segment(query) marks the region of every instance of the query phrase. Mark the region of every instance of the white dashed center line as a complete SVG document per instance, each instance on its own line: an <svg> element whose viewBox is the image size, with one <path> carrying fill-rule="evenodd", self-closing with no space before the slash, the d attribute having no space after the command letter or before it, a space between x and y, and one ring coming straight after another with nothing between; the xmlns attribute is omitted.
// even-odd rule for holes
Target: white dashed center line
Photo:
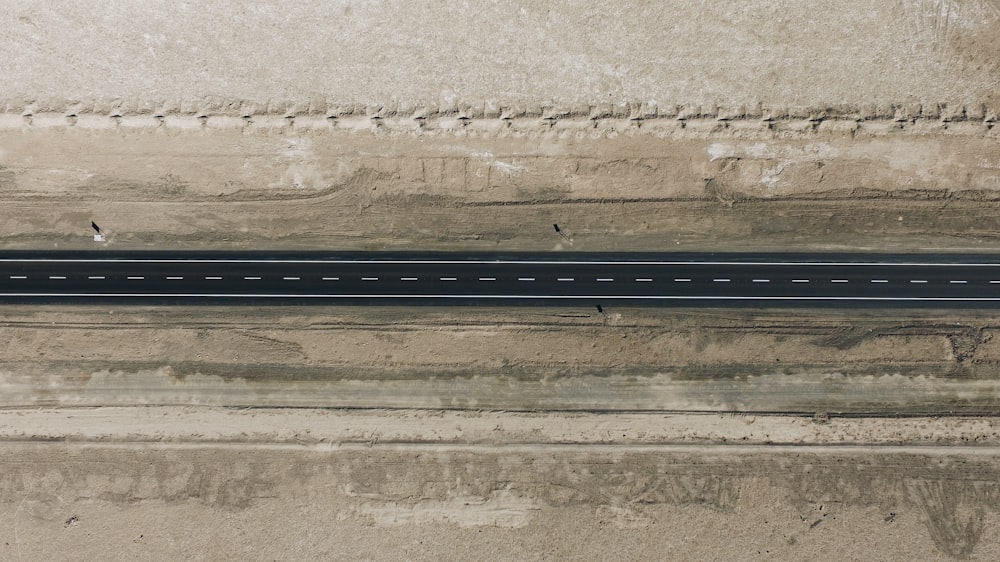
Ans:
<svg viewBox="0 0 1000 562"><path fill-rule="evenodd" d="M748 280L755 284L761 283L768 284L772 282L783 283L789 282L794 283L810 283L815 280L808 278L793 279L785 278L780 278L776 281L768 278L760 278L744 277L740 275L734 282L732 278L700 278L699 283L710 281L716 283L728 283L745 284ZM908 282L912 284L930 284L932 279L911 279L901 278L887 279L869 278L869 284L897 284L901 282ZM49 275L45 273L37 274L33 277L26 275L9 275L9 279L14 280L40 279L59 280L67 280L71 278L67 275ZM935 277L933 281L938 287L942 283L957 285L979 284L983 282L982 278L971 281L964 279L943 279ZM821 274L815 281L821 284L826 282L833 283L863 283L865 279L831 278ZM120 274L110 276L102 275L79 276L74 274L73 279L87 279L94 280L121 279ZM632 279L637 283L651 283L668 281L670 278L660 278L638 277ZM616 278L594 278L585 276L584 283L593 282L611 283L616 281ZM576 282L576 277L543 278L543 283L549 283L553 280L560 282ZM485 276L476 278L470 275L462 280L477 279L481 282L496 282L498 278ZM185 276L164 276L154 275L151 279L184 280ZM314 276L307 278L287 276L281 278L286 281L315 280ZM442 282L456 282L460 280L457 276L442 276L438 278ZM238 277L217 275L219 276L202 276L206 280L222 280L226 278L240 278ZM518 282L535 282L537 277L515 277ZM693 283L693 278L672 278L675 283ZM420 281L420 277L398 277L399 281L410 282ZM375 282L380 281L380 277L375 276L371 277L359 277L362 281L366 282L370 281ZM130 280L146 280L147 276L131 275L124 278ZM262 280L263 276L243 276L243 280ZM341 277L322 277L322 281L340 281ZM1000 284L1000 278L986 281L990 284ZM943 297L920 297L935 300L950 300ZM874 296L875 297L850 297L860 299L864 298L883 299L883 297ZM885 292L873 289L873 295ZM739 296L731 298L759 298L757 297L744 297ZM658 297L653 298L675 298L675 297ZM425 277L429 281L434 277ZM687 298L682 295L676 298ZM832 297L815 297L819 298L834 298ZM269 276L269 280L276 278ZM741 273L736 270L732 273ZM613 290L610 286L607 290ZM831 265L825 263L821 265ZM196 275L194 279L200 277ZM627 280L622 282L627 284ZM565 298L560 296L555 298ZM957 298L952 300L962 300Z"/></svg>

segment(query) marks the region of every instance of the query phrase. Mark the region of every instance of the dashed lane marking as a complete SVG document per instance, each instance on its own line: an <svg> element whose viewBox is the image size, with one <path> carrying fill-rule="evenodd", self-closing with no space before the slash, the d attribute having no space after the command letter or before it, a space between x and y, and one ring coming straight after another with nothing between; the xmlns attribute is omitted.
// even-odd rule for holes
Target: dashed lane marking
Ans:
<svg viewBox="0 0 1000 562"><path fill-rule="evenodd" d="M636 278L635 281L638 282L652 282L652 279L650 278Z"/></svg>
<svg viewBox="0 0 1000 562"><path fill-rule="evenodd" d="M66 276L49 276L49 279L54 280L65 280L66 278Z"/></svg>
<svg viewBox="0 0 1000 562"><path fill-rule="evenodd" d="M283 277L283 280L294 281L300 280L300 277Z"/></svg>

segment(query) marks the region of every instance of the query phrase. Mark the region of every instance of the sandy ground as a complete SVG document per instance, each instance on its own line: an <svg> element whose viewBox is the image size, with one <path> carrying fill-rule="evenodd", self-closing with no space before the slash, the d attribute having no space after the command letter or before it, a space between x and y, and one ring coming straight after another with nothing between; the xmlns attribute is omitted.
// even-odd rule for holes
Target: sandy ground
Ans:
<svg viewBox="0 0 1000 562"><path fill-rule="evenodd" d="M590 412L713 412L825 414L981 414L996 411L1000 391L996 373L1000 357L992 312L897 311L888 319L885 311L605 309L605 316L592 309L488 309L248 308L7 307L0 325L4 338L0 375L5 407L183 405L241 407L384 408Z"/></svg>
<svg viewBox="0 0 1000 562"><path fill-rule="evenodd" d="M80 557L163 558L499 558L795 558L840 549L846 558L995 558L997 464L995 319L992 312L858 311L608 310L606 315L574 310L234 309L7 307L3 320L1 440L4 452L0 507L12 523L3 539L5 558L47 558L73 547Z"/></svg>
<svg viewBox="0 0 1000 562"><path fill-rule="evenodd" d="M71 547L77 557L150 558L296 558L312 556L379 559L487 556L493 558L646 558L673 557L770 559L839 549L846 559L955 557L988 560L996 557L994 543L982 540L994 533L997 470L995 421L967 419L813 420L783 416L590 414L572 415L410 411L255 410L145 407L0 411L0 437L5 441L4 476L0 483L1 514L14 522L0 533L4 558L54 557ZM294 520L294 529L284 529L276 520Z"/></svg>
<svg viewBox="0 0 1000 562"><path fill-rule="evenodd" d="M521 309L37 307L4 306L0 322L0 559L436 559L811 559L997 559L1000 327L995 310ZM805 3L782 0L725 2L464 2L204 2L106 6L78 1L12 3L0 16L0 249L166 249L755 250L995 251L1000 241L1000 4L996 0ZM92 219L107 232L106 243L91 240Z"/></svg>
<svg viewBox="0 0 1000 562"><path fill-rule="evenodd" d="M543 446L343 446L321 449L293 446L246 446L54 444L11 444L5 446L2 517L13 522L0 531L4 556L11 559L60 557L132 559L138 558L239 559L361 558L382 560L486 557L491 559L730 558L752 559L803 558L802 553L837 552L843 559L995 559L997 463L994 453L980 449L715 447Z"/></svg>
<svg viewBox="0 0 1000 562"><path fill-rule="evenodd" d="M570 118L560 122L584 127L565 134L536 118L513 132L502 119L482 120L500 128L473 135L467 128L379 130L339 128L321 119L321 128L300 130L285 124L273 131L248 130L241 119L236 129L173 129L150 118L140 127L115 127L83 128L79 126L24 126L19 116L17 125L0 131L0 183L6 202L0 210L0 241L8 248L286 248L542 250L821 250L857 248L907 251L948 250L987 251L1000 235L1000 142L986 122L949 122L840 119L822 128L807 120L797 120L806 130L790 130L793 122L656 119L639 127L629 120L625 134L586 119ZM96 246L90 238L90 220L96 220L108 234L108 243Z"/></svg>
<svg viewBox="0 0 1000 562"><path fill-rule="evenodd" d="M20 2L4 13L0 38L7 54L0 68L7 98L14 100L133 100L137 104L184 104L210 97L252 101L270 106L332 98L339 104L426 104L448 107L486 102L537 105L551 102L586 105L632 101L685 105L783 105L810 106L916 103L982 104L996 92L999 7L994 0L893 0L877 3L855 0L819 5L791 0L740 0L712 6L688 1L607 3L595 1L548 1L527 5L506 0L449 5L431 1L373 3L357 1L317 4L308 2L232 2L221 0L178 6L168 2L106 6L77 0Z"/></svg>

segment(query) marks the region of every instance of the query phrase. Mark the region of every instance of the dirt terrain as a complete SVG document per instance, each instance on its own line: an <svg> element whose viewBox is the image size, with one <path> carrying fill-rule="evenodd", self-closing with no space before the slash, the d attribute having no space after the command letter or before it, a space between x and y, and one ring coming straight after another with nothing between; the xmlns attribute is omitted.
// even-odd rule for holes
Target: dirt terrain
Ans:
<svg viewBox="0 0 1000 562"><path fill-rule="evenodd" d="M1000 407L1000 383L994 375L1000 363L998 326L992 311L941 312L896 310L889 319L885 310L690 310L605 308L604 316L591 309L394 309L295 307L241 308L7 307L0 326L6 335L0 372L6 406L133 406L153 404L258 407L380 408L589 412L712 412L824 414L983 414Z"/></svg>
<svg viewBox="0 0 1000 562"><path fill-rule="evenodd" d="M233 126L213 128L216 118L183 117L193 130L145 117L128 126L104 115L101 126L70 125L62 115L51 125L26 124L23 117L0 131L0 185L7 201L0 212L0 241L12 248L88 248L91 218L108 232L107 248L269 248L559 250L798 250L863 249L988 251L1000 233L1000 143L991 122L930 119L921 113L903 120L848 117L806 119L716 118L590 119L585 117L505 119L401 119L392 125L373 125L370 117L354 116L350 126L322 117L269 119L277 128L257 128L255 116L222 122Z"/></svg>
<svg viewBox="0 0 1000 562"><path fill-rule="evenodd" d="M0 317L0 559L285 559L810 559L1000 559L1000 323L996 310L852 309L465 308L8 306ZM70 0L18 3L0 17L0 249L262 249L546 251L803 251L996 252L1000 244L1000 9L998 0L795 2L489 2L203 2L107 6ZM90 222L100 223L107 240L94 242Z"/></svg>

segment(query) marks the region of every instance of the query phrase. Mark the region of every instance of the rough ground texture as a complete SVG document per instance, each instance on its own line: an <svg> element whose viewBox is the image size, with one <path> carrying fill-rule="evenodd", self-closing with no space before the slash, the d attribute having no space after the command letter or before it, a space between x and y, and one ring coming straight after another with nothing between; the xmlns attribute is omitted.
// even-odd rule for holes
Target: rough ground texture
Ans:
<svg viewBox="0 0 1000 562"><path fill-rule="evenodd" d="M791 0L740 0L717 4L687 1L606 3L592 0L521 3L508 0L469 2L458 7L428 0L412 2L332 2L234 3L224 0L181 5L163 1L127 6L71 1L21 2L5 11L1 24L6 56L0 70L8 100L83 101L122 99L155 110L165 103L180 106L207 98L246 100L282 110L286 104L333 98L335 105L429 104L444 108L491 103L539 106L551 102L584 106L624 102L705 106L852 106L905 103L984 104L995 93L1000 46L995 41L1000 10L995 0L892 0L876 3L854 0L819 5Z"/></svg>
<svg viewBox="0 0 1000 562"><path fill-rule="evenodd" d="M997 412L1000 407L1000 326L994 310L821 310L491 309L6 307L0 320L0 559L806 559L838 553L845 559L1000 559ZM0 13L0 248L170 249L749 250L996 251L1000 244L1000 6L997 0L642 2L535 2L252 2L105 4L93 2L18 2ZM102 225L108 241L92 242L89 221Z"/></svg>
<svg viewBox="0 0 1000 562"><path fill-rule="evenodd" d="M107 116L99 118L106 128L40 124L0 127L0 182L6 201L0 212L0 242L11 248L94 247L87 237L92 218L107 231L109 248L289 248L541 250L726 250L795 249L990 250L1000 237L1000 142L991 124L983 121L893 120L776 121L699 119L599 120L569 118L548 124L540 119L435 120L422 126L384 125L362 117L343 127L326 119L301 119L241 120L215 128L216 118L185 118L193 128L176 130L148 116L120 126ZM552 223L561 224L562 237L553 231Z"/></svg>

